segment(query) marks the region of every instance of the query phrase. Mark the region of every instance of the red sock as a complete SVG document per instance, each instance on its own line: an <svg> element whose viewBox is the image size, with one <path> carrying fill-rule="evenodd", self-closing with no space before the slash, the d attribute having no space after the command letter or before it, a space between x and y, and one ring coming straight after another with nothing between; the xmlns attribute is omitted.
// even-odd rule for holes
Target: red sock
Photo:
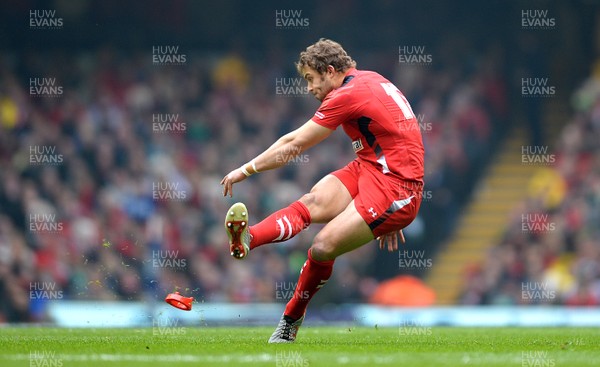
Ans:
<svg viewBox="0 0 600 367"><path fill-rule="evenodd" d="M300 201L296 201L287 207L280 210L274 213L255 225L250 227L250 233L253 237L250 246L251 250L264 244L276 242L280 242L288 240L310 225L311 221L310 213L307 207Z"/></svg>
<svg viewBox="0 0 600 367"><path fill-rule="evenodd" d="M299 279L292 298L287 304L284 314L296 320L303 316L310 300L325 284L332 274L333 268L334 260L326 261L317 261L313 259L309 248L308 254L308 258L300 272Z"/></svg>

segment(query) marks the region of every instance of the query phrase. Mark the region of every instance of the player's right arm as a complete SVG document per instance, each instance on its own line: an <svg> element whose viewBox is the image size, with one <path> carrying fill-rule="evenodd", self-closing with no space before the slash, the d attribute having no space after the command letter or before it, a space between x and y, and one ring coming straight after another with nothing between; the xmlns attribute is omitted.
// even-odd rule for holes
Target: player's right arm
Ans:
<svg viewBox="0 0 600 367"><path fill-rule="evenodd" d="M233 184L243 180L252 174L263 171L278 168L282 166L311 147L319 143L331 134L333 130L320 125L316 123L311 119L297 129L285 135L280 138L266 150L248 163L232 171L222 179L223 191L224 196L233 194L232 189Z"/></svg>

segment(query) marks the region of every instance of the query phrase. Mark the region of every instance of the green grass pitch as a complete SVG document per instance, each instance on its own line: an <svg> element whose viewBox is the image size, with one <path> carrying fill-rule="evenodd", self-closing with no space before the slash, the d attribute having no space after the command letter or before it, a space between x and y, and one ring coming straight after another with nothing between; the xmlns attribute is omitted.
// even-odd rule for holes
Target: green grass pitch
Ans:
<svg viewBox="0 0 600 367"><path fill-rule="evenodd" d="M114 329L73 329L26 327L0 327L0 366L142 366L259 366L296 367L321 366L450 366L600 366L600 328L476 328L424 327L416 328L336 327L313 327L307 325L301 329L296 343L285 345L268 345L266 341L274 329L270 327L201 327Z"/></svg>

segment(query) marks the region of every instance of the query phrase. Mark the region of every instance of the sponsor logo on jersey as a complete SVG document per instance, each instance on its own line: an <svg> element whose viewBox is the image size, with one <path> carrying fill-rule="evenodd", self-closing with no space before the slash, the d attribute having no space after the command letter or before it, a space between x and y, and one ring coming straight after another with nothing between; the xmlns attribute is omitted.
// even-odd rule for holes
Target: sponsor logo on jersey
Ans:
<svg viewBox="0 0 600 367"><path fill-rule="evenodd" d="M364 147L360 138L359 139L352 141L352 146L355 153L361 151Z"/></svg>

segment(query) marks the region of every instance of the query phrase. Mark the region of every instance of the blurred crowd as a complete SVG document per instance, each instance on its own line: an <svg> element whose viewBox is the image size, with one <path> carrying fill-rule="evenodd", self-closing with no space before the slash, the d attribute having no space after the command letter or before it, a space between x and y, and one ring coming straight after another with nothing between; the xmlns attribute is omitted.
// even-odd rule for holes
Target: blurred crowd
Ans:
<svg viewBox="0 0 600 367"><path fill-rule="evenodd" d="M222 223L224 211L235 201L244 201L250 209L253 223L298 198L327 173L341 167L355 157L348 140L341 130L280 170L261 173L234 187L234 198L223 198L219 182L226 173L257 155L284 133L304 123L318 107L318 102L305 92L278 93L276 85L300 79L293 71L294 54L286 67L233 53L220 55L189 54L181 64L154 65L151 51L125 54L106 47L90 53L50 52L46 55L24 53L0 55L0 295L0 321L44 321L46 302L55 299L86 300L141 300L160 303L166 294L177 290L200 301L247 302L287 302L318 224L284 244L262 247L242 262L230 258ZM361 65L362 54L353 55L361 68L374 68L392 80L404 91L419 118L426 147L426 187L433 195L423 203L418 225L406 231L409 240L417 241L436 227L450 223L460 194L461 180L473 172L478 161L489 153L495 124L506 115L506 94L497 48L471 57L470 64L399 65L397 58L374 57ZM374 260L379 250L374 243L337 259L333 280L314 301L335 303L366 301L379 283ZM598 176L588 176L576 200L586 202L595 182L597 200ZM584 225L587 218L572 205L574 225ZM581 130L592 123L584 119L572 127ZM38 89L45 77L54 88ZM580 251L586 250L581 238Z"/></svg>
<svg viewBox="0 0 600 367"><path fill-rule="evenodd" d="M466 283L461 302L465 304L562 304L572 306L600 306L600 94L600 60L590 76L574 93L571 100L574 113L562 129L558 139L547 153L550 164L545 167L538 167L529 185L527 199L512 211L510 223L504 233L502 240L491 249L483 263L469 269L466 276Z"/></svg>

